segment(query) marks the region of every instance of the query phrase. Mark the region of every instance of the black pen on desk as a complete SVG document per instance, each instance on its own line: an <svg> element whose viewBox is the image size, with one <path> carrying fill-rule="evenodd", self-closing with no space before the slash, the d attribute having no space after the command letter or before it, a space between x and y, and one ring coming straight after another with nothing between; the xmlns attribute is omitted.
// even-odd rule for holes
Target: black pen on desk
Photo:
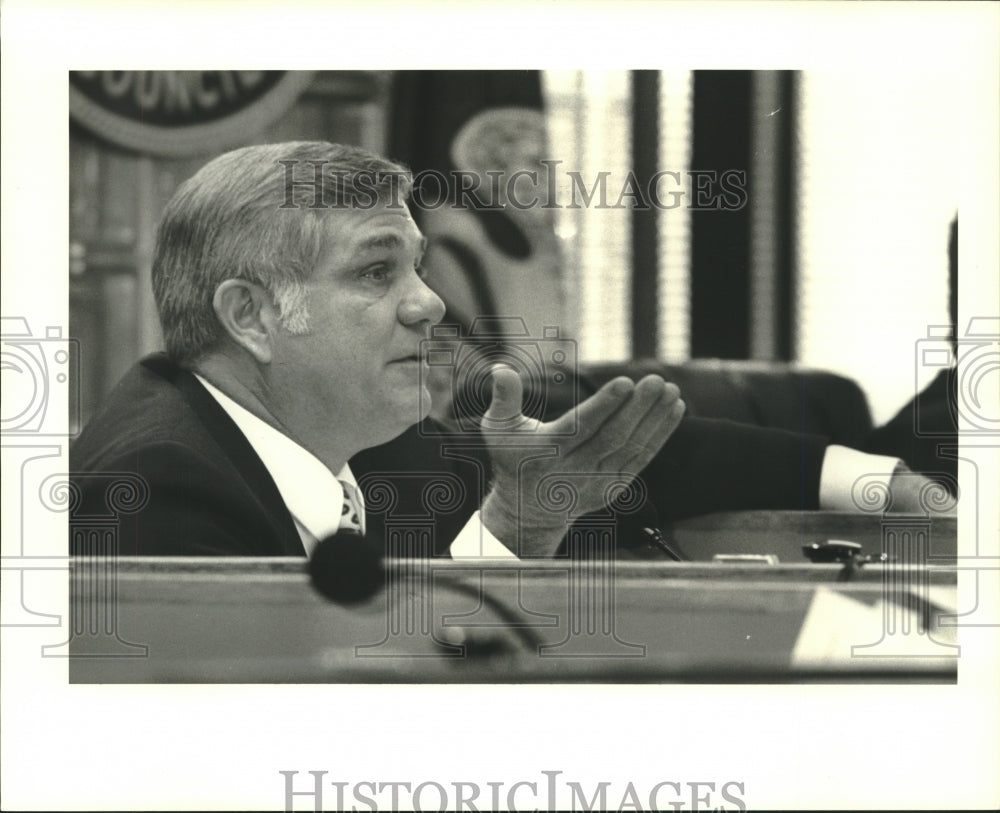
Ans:
<svg viewBox="0 0 1000 813"><path fill-rule="evenodd" d="M667 542L658 528L652 527L642 527L642 533L646 535L650 544L664 553L671 559L678 562L684 561L684 558L675 551Z"/></svg>

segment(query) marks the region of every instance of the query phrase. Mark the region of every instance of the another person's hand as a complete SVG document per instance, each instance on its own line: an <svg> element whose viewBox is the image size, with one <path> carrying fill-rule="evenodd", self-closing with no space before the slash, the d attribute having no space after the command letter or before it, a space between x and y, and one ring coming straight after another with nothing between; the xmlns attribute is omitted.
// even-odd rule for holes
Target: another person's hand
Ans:
<svg viewBox="0 0 1000 813"><path fill-rule="evenodd" d="M957 499L942 485L910 470L906 465L900 462L894 471L889 483L889 503L886 512L894 514L913 514L926 515L955 514L957 507Z"/></svg>
<svg viewBox="0 0 1000 813"><path fill-rule="evenodd" d="M678 387L653 374L636 383L622 376L605 384L597 393L548 424L522 415L522 382L515 370L500 365L493 370L492 403L482 422L482 432L490 451L494 477L492 487L481 508L481 519L488 530L520 556L552 556L565 534L569 520L604 507L615 484L632 481L656 455L679 424L685 409ZM539 494L563 475L574 491L572 508L559 512Z"/></svg>

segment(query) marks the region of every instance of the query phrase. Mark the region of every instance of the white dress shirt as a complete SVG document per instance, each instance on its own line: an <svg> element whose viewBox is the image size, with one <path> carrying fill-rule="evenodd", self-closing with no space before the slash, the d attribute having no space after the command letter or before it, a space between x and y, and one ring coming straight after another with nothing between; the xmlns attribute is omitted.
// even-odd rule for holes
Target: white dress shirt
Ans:
<svg viewBox="0 0 1000 813"><path fill-rule="evenodd" d="M198 379L238 426L267 468L294 520L308 556L319 540L336 532L339 528L344 496L340 480L352 484L358 496L362 531L365 527L363 496L347 463L336 476L317 458L290 438L254 415L195 372ZM821 470L819 503L822 510L841 511L858 511L851 494L853 483L865 474L888 487L893 472L900 461L896 458L864 453L842 446L832 445L827 448ZM493 535L482 523L477 510L448 548L453 559L517 559L516 555ZM875 506L866 505L866 510L878 510Z"/></svg>
<svg viewBox="0 0 1000 813"><path fill-rule="evenodd" d="M880 511L885 508L886 496L892 474L901 461L897 458L860 452L851 448L837 445L829 445L826 450L821 470L819 503L821 510L859 512L861 507L854 501L852 493L853 485L859 478L869 475L871 483L879 483L886 488L878 490L883 504L879 506L865 505L865 511ZM874 492L869 491L869 497L873 497Z"/></svg>
<svg viewBox="0 0 1000 813"><path fill-rule="evenodd" d="M335 475L317 458L290 438L248 411L196 372L199 381L227 413L247 439L272 477L286 506L291 514L308 557L320 540L336 532L340 525L344 495L341 480L354 486L359 503L359 518L363 533L366 527L363 497L348 463ZM453 558L518 558L484 527L477 511L452 543L449 550Z"/></svg>

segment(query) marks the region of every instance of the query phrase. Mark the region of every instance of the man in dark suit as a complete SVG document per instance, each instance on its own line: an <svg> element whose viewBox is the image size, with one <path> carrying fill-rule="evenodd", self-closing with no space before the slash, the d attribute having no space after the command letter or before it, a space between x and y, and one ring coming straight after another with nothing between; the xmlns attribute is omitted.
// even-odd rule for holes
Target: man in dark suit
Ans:
<svg viewBox="0 0 1000 813"><path fill-rule="evenodd" d="M655 376L614 379L561 416L546 422L521 414L522 380L509 366L492 369L492 399L474 443L421 431L430 403L421 341L445 312L441 299L424 283L420 262L425 243L405 204L410 177L402 167L359 149L324 143L297 142L236 150L214 160L181 186L163 213L154 259L153 282L167 353L145 359L126 375L75 444L71 454L81 513L100 511L108 478L116 473L138 474L148 485L148 501L121 521L119 549L122 554L307 555L323 536L389 521L379 494L364 485L387 484L399 515L427 502L427 480L450 484L453 498L435 502L435 550L457 556L550 556L558 550L568 522L606 507L640 471L646 490L669 517L727 508L809 508L819 506L830 451L822 439L711 421L682 420L684 409L677 387ZM572 505L559 502L558 483L572 482Z"/></svg>
<svg viewBox="0 0 1000 813"><path fill-rule="evenodd" d="M424 282L420 263L424 242L404 202L410 178L403 168L357 148L321 143L290 143L237 150L217 158L181 186L165 210L153 262L153 285L167 349L166 358L148 359L128 374L75 444L71 461L86 509L100 504L103 479L88 473L135 472L148 482L149 502L125 523L120 536L122 553L306 554L318 539L343 527L342 518L365 530L363 499L348 461L360 451L388 442L422 419L430 399L424 388L420 342L443 315L444 304ZM525 483L562 471L605 473L609 479L640 471L661 447L684 413L677 388L653 376L635 385L627 379L614 380L566 416L546 425L519 417L521 380L510 368L496 370L490 420L498 429L487 434L491 484L466 536L466 547L541 556L554 552L566 530ZM596 477L577 494L580 514L602 507L608 483ZM524 446L546 446L545 457L526 453Z"/></svg>

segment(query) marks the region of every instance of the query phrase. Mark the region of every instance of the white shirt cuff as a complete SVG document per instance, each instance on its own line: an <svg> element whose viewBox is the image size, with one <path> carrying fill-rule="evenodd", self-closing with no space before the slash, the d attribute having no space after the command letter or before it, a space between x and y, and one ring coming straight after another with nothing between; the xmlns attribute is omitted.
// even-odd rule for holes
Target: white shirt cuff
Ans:
<svg viewBox="0 0 1000 813"><path fill-rule="evenodd" d="M476 511L449 547L449 551L453 559L497 559L518 560L518 557L494 536L481 521L480 512Z"/></svg>
<svg viewBox="0 0 1000 813"><path fill-rule="evenodd" d="M893 472L900 461L893 457L864 453L844 446L830 445L826 450L821 470L819 504L821 510L858 512L859 507L855 502L852 495L855 482L862 477L867 477L870 483L881 483L884 487L887 494ZM885 508L866 504L865 511L877 511Z"/></svg>

